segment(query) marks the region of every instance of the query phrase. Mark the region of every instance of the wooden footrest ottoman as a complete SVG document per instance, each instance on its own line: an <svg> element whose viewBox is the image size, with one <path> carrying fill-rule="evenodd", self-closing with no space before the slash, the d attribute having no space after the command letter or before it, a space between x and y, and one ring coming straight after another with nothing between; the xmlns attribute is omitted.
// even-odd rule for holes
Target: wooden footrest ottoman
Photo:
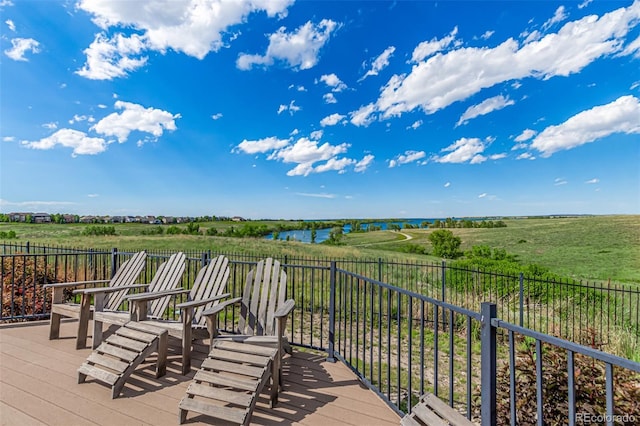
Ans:
<svg viewBox="0 0 640 426"><path fill-rule="evenodd" d="M208 356L204 361L200 369L195 375L179 405L179 418L180 424L185 423L188 411L192 411L221 420L241 425L248 425L258 396L266 383L272 375L272 370L273 360L277 353L277 349L258 345L227 340L215 341Z"/></svg>

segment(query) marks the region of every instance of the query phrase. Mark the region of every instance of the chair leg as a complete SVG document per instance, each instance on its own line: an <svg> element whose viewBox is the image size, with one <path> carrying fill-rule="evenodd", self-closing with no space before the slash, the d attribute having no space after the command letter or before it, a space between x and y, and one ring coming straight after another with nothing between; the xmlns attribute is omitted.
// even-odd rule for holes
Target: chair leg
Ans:
<svg viewBox="0 0 640 426"><path fill-rule="evenodd" d="M50 322L49 338L50 340L59 338L60 328L60 324L62 315L55 313L51 313Z"/></svg>
<svg viewBox="0 0 640 426"><path fill-rule="evenodd" d="M83 295L80 308L77 337L76 345L76 349L81 349L86 347L86 342L88 331L88 325L90 317L90 304L89 297L86 297Z"/></svg>
<svg viewBox="0 0 640 426"><path fill-rule="evenodd" d="M190 372L191 368L191 353L192 335L192 331L191 327L193 315L193 308L186 308L182 313L183 326L182 341L182 374L186 375Z"/></svg>
<svg viewBox="0 0 640 426"><path fill-rule="evenodd" d="M274 408L278 401L278 394L280 390L280 367L279 354L277 354L271 365L272 367L271 375L271 379L272 383L271 382L270 408Z"/></svg>

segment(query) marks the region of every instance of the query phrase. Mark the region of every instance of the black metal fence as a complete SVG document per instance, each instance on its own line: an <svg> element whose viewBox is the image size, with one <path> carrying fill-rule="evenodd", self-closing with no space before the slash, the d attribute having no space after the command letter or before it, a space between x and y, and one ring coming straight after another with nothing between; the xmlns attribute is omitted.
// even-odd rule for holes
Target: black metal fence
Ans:
<svg viewBox="0 0 640 426"><path fill-rule="evenodd" d="M445 262L405 262L383 259L337 259L297 256L284 256L280 261L293 267L329 268L333 260L339 268L472 311L479 312L481 302L491 302L497 305L499 317L520 326L605 350L617 343L610 341L624 331L636 346L640 341L640 287L630 285L575 281L571 280L549 281L523 275L507 275L479 269L461 268ZM21 253L51 269L52 276L46 275L41 280L69 281L75 279L103 279L122 257L129 255L116 249L104 251L90 249L32 245L28 243L23 244L7 243L1 245L3 259L11 259L7 255ZM213 256L225 253L233 263L254 262L270 255L266 253L229 253L186 251L188 265L183 284L186 288L202 263ZM0 319L28 318L34 315L46 315L46 311L31 308L27 300L21 299L19 306L12 302L6 310L4 304ZM147 251L156 266L161 259L170 256L171 251ZM304 268L299 271L300 278L292 277L291 285L295 288L310 272ZM12 300L3 278L2 301ZM150 279L155 270L151 261L142 279ZM313 277L327 287L328 277ZM3 260L3 277L8 275L5 271L12 268ZM240 281L244 271L239 271Z"/></svg>

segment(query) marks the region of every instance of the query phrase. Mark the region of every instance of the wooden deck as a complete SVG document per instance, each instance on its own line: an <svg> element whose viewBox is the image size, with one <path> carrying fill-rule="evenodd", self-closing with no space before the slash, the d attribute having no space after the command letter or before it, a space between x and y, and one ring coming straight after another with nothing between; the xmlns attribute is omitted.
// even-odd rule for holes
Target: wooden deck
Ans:
<svg viewBox="0 0 640 426"><path fill-rule="evenodd" d="M0 325L0 425L178 425L178 404L196 370L204 358L204 353L194 352L191 372L187 377L180 374L180 357L177 340L170 339L167 375L157 380L154 375L155 354L139 367L129 379L118 399L112 399L109 388L91 379L83 384L77 384L77 369L90 353L90 349L75 350L76 321L63 321L59 340L48 340L48 321ZM325 354L294 350L294 355L284 359L284 389L275 408L269 410L267 392L261 395L251 423L261 425L398 425L401 419L373 393L366 388L345 365L324 361ZM190 414L185 424L192 425L207 424L208 418Z"/></svg>

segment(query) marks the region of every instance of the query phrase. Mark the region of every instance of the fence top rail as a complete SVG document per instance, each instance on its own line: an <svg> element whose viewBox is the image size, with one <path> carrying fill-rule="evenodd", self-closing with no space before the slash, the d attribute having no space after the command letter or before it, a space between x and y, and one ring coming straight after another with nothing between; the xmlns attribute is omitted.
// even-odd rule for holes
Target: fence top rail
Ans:
<svg viewBox="0 0 640 426"><path fill-rule="evenodd" d="M337 268L336 272L352 277L356 279L365 281L383 288L408 296L408 297L426 302L454 312L460 314L470 317L477 320L480 320L481 314L477 312L471 311L461 307L424 295L420 294L386 283L352 272Z"/></svg>
<svg viewBox="0 0 640 426"><path fill-rule="evenodd" d="M574 353L578 353L603 362L621 367L635 372L640 373L640 363L631 360L607 353L601 351L593 348L575 343L550 335L542 333L507 322L497 318L491 319L491 325L495 328L503 328L521 335L530 337L540 341L546 343L565 349Z"/></svg>

